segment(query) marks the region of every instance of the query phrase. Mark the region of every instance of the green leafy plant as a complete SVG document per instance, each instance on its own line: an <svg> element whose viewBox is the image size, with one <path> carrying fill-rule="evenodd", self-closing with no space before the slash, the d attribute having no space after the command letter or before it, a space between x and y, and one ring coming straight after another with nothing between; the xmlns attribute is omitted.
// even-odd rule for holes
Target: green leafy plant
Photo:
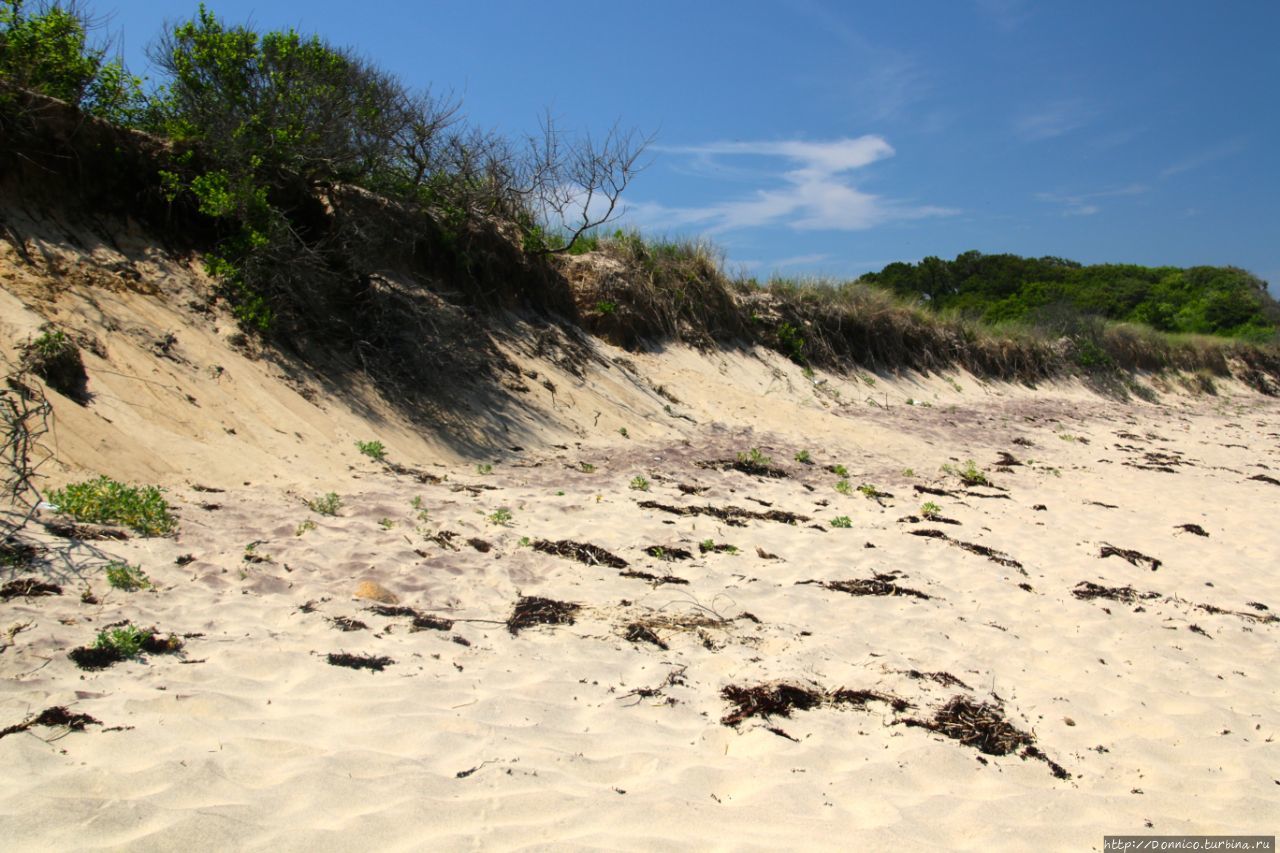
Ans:
<svg viewBox="0 0 1280 853"><path fill-rule="evenodd" d="M111 628L99 632L92 648L114 651L123 658L130 659L138 657L142 652L146 643L151 638L153 631L142 629L130 624Z"/></svg>
<svg viewBox="0 0 1280 853"><path fill-rule="evenodd" d="M857 490L865 497L869 499L876 499L881 496L881 492L872 484L861 484Z"/></svg>
<svg viewBox="0 0 1280 853"><path fill-rule="evenodd" d="M737 452L737 461L743 463L754 466L763 467L769 466L772 462L772 458L764 453L757 447L753 447L748 452Z"/></svg>
<svg viewBox="0 0 1280 853"><path fill-rule="evenodd" d="M492 474L493 468L492 464L486 463L481 463L476 465L476 472L480 475L488 475Z"/></svg>
<svg viewBox="0 0 1280 853"><path fill-rule="evenodd" d="M836 516L831 521L831 526L834 528L852 528L852 522L849 516Z"/></svg>
<svg viewBox="0 0 1280 853"><path fill-rule="evenodd" d="M619 427L618 433L624 438L630 438L629 433L626 427Z"/></svg>
<svg viewBox="0 0 1280 853"><path fill-rule="evenodd" d="M513 517L509 509L505 507L500 507L488 516L489 522L496 525L505 526L509 525Z"/></svg>
<svg viewBox="0 0 1280 853"><path fill-rule="evenodd" d="M934 502L929 501L922 504L919 511L922 518L931 520L937 518L941 513L941 507Z"/></svg>
<svg viewBox="0 0 1280 853"><path fill-rule="evenodd" d="M356 446L362 454L376 461L384 461L386 458L386 449L382 442L377 440L370 441L357 441Z"/></svg>
<svg viewBox="0 0 1280 853"><path fill-rule="evenodd" d="M809 465L813 464L812 458L808 450L801 450L794 457L795 461L799 463Z"/></svg>
<svg viewBox="0 0 1280 853"><path fill-rule="evenodd" d="M384 517L378 520L378 524L384 529L389 530L393 528L395 524L393 520L388 517Z"/></svg>
<svg viewBox="0 0 1280 853"><path fill-rule="evenodd" d="M295 531L295 536L301 536L305 533L316 529L316 525L313 520L307 519L298 525Z"/></svg>
<svg viewBox="0 0 1280 853"><path fill-rule="evenodd" d="M841 479L835 484L835 490L844 495L850 495L852 492L852 488L848 479Z"/></svg>
<svg viewBox="0 0 1280 853"><path fill-rule="evenodd" d="M847 469L843 464L835 464L828 469L833 473L842 478L846 478L850 475Z"/></svg>
<svg viewBox="0 0 1280 853"><path fill-rule="evenodd" d="M342 499L335 493L331 492L322 496L311 499L306 502L309 509L319 514L329 516L336 516L338 511L343 506Z"/></svg>
<svg viewBox="0 0 1280 853"><path fill-rule="evenodd" d="M916 472L911 468L904 468L901 473L903 477L914 477Z"/></svg>
<svg viewBox="0 0 1280 853"><path fill-rule="evenodd" d="M122 524L145 536L165 535L176 529L177 522L164 498L161 488L150 486L129 486L104 476L96 479L66 486L50 493L48 500L62 512L79 521L93 523Z"/></svg>
<svg viewBox="0 0 1280 853"><path fill-rule="evenodd" d="M992 486L991 482L984 472L978 468L974 460L969 459L962 466L958 467L947 464L943 465L941 470L946 474L957 477L965 486Z"/></svg>
<svg viewBox="0 0 1280 853"><path fill-rule="evenodd" d="M133 566L121 561L112 561L105 568L107 583L113 588L130 592L151 587L151 582L140 566Z"/></svg>
<svg viewBox="0 0 1280 853"><path fill-rule="evenodd" d="M644 491L648 491L650 487L649 481L642 475L637 475L630 481L629 488L633 490Z"/></svg>

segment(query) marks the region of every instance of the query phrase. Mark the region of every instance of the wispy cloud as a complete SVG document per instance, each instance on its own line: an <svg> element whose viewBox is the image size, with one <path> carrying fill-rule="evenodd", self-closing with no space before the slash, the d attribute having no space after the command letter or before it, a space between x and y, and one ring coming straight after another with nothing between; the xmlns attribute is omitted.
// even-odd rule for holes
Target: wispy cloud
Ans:
<svg viewBox="0 0 1280 853"><path fill-rule="evenodd" d="M1247 140L1242 137L1224 142L1195 154L1175 163L1161 171L1160 178L1166 178L1199 168L1213 162L1233 156L1247 147Z"/></svg>
<svg viewBox="0 0 1280 853"><path fill-rule="evenodd" d="M1035 197L1040 201L1062 205L1062 216L1089 216L1097 214L1103 209L1097 202L1102 199L1140 195L1150 190L1146 185L1136 183L1116 188L1080 194L1069 194L1045 192L1037 193Z"/></svg>
<svg viewBox="0 0 1280 853"><path fill-rule="evenodd" d="M1085 126L1093 119L1094 111L1081 99L1066 99L1042 105L1017 117L1013 124L1015 132L1024 139L1030 141L1038 141L1058 137Z"/></svg>
<svg viewBox="0 0 1280 853"><path fill-rule="evenodd" d="M995 22L998 27L1006 32L1010 32L1019 28L1031 15L1024 0L976 0L976 4L980 12Z"/></svg>
<svg viewBox="0 0 1280 853"><path fill-rule="evenodd" d="M682 227L696 225L714 233L759 226L782 225L799 230L861 230L892 221L947 215L956 211L934 206L917 206L864 192L852 184L849 173L894 155L894 149L881 136L867 135L859 137L817 142L803 141L754 141L718 142L695 146L667 147L658 150L696 158L736 158L752 156L774 161L769 182L775 186L757 189L747 196L696 207L672 207L651 203L639 203L629 208L628 217L642 226Z"/></svg>

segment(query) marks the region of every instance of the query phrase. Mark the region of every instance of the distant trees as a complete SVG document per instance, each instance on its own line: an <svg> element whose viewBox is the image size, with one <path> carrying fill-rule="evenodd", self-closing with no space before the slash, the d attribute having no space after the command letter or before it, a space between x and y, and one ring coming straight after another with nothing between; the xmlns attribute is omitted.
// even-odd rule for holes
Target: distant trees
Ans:
<svg viewBox="0 0 1280 853"><path fill-rule="evenodd" d="M879 272L865 275L863 280L920 300L935 310L952 310L993 323L1015 321L1060 324L1067 312L1148 325L1163 331L1216 334L1258 339L1274 336L1280 316L1280 307L1266 292L1265 283L1245 270L1232 267L1194 267L1186 269L1119 264L1085 265L1055 257L1027 258L1009 254L987 255L970 250L947 262L931 256L917 264L893 263Z"/></svg>

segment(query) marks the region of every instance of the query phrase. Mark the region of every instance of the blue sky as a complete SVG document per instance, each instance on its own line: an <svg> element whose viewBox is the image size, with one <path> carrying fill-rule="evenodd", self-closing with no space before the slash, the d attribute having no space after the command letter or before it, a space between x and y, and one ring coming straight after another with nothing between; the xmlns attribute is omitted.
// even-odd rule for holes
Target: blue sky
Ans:
<svg viewBox="0 0 1280 853"><path fill-rule="evenodd" d="M953 256L965 250L1060 256L1087 262L1241 265L1280 287L1280 3L1275 0L1031 3L1018 0L841 3L828 0L591 4L554 2L341 2L271 3L225 0L208 4L221 17L266 28L293 26L358 50L408 82L461 96L470 120L511 134L533 130L547 107L568 127L603 131L616 121L656 135L646 169L627 194L627 221L657 235L708 235L724 250L730 268L765 277L771 274L853 276L898 260ZM93 0L90 10L109 21L135 71L146 71L144 49L165 21L191 16L196 4Z"/></svg>

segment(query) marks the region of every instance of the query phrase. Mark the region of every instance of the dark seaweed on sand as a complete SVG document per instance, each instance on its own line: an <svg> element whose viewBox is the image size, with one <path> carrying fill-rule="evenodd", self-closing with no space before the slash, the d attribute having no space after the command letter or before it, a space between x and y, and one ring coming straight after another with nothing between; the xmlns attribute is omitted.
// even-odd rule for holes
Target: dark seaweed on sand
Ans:
<svg viewBox="0 0 1280 853"><path fill-rule="evenodd" d="M454 624L452 620L425 614L411 607L386 605L371 605L368 610L378 615L388 617L407 617L412 620L411 625L413 631L430 630L448 631L452 629Z"/></svg>
<svg viewBox="0 0 1280 853"><path fill-rule="evenodd" d="M777 682L752 686L729 685L722 689L721 696L734 706L721 720L723 725L735 727L748 718L757 717L767 720L775 716L790 717L794 710L809 710L822 706L849 706L863 708L871 702L883 702L891 705L895 711L902 711L912 706L900 697L874 691L842 688L831 692L785 682Z"/></svg>
<svg viewBox="0 0 1280 853"><path fill-rule="evenodd" d="M928 600L931 596L918 590L897 584L897 573L883 574L877 573L872 578L830 581L809 580L798 581L796 585L817 585L827 589L855 596L905 596Z"/></svg>
<svg viewBox="0 0 1280 853"><path fill-rule="evenodd" d="M1088 581L1080 581L1071 592L1077 598L1083 600L1091 600L1103 598L1129 604L1133 604L1140 600L1149 600L1161 597L1159 593L1150 591L1141 592L1130 586L1118 587L1107 587Z"/></svg>
<svg viewBox="0 0 1280 853"><path fill-rule="evenodd" d="M718 518L731 525L741 526L740 519L766 520L792 524L800 522L808 522L811 518L799 514L777 510L761 513L732 506L724 507L702 506L680 507L663 504L650 500L637 503L640 508L654 509L676 515L685 516L694 516L705 515Z"/></svg>
<svg viewBox="0 0 1280 853"><path fill-rule="evenodd" d="M20 578L4 584L0 589L0 600L8 600L15 597L32 597L61 595L62 591L61 587L56 584L48 583L35 578Z"/></svg>
<svg viewBox="0 0 1280 853"><path fill-rule="evenodd" d="M372 671L382 671L388 666L394 664L394 660L386 656L366 655L356 655L343 652L337 653L328 653L327 658L328 663L335 666L340 666L355 669L368 669Z"/></svg>
<svg viewBox="0 0 1280 853"><path fill-rule="evenodd" d="M517 635L521 630L538 625L551 625L574 624L575 620L574 614L580 609L581 605L575 603L559 601L541 597L521 597L517 602L510 617L506 621L506 626L512 635Z"/></svg>
<svg viewBox="0 0 1280 853"><path fill-rule="evenodd" d="M1070 774L1034 745L1035 736L1018 728L1006 720L1000 706L987 703L980 703L961 695L956 695L929 719L908 718L901 721L907 726L924 728L974 748L987 755L1002 756L1022 750L1022 757L1046 761L1056 779L1069 779Z"/></svg>
<svg viewBox="0 0 1280 853"><path fill-rule="evenodd" d="M1131 564L1136 566L1143 562L1147 563L1152 571L1156 571L1162 563L1161 559L1154 558L1132 549L1126 549L1103 543L1098 557L1103 558L1114 556L1119 556Z"/></svg>
<svg viewBox="0 0 1280 853"><path fill-rule="evenodd" d="M626 627L625 639L633 643L649 643L663 650L669 650L668 644L659 637L652 629L645 625L637 622Z"/></svg>
<svg viewBox="0 0 1280 853"><path fill-rule="evenodd" d="M87 725L101 725L100 721L87 714L78 714L72 713L66 708L62 706L52 706L20 723L0 729L0 738L13 734L26 731L35 726L65 727L73 731L83 731Z"/></svg>
<svg viewBox="0 0 1280 853"><path fill-rule="evenodd" d="M598 546L569 540L552 541L541 539L532 544L533 549L540 552L568 558L589 565L602 565L619 569L626 568L629 564L623 559Z"/></svg>

